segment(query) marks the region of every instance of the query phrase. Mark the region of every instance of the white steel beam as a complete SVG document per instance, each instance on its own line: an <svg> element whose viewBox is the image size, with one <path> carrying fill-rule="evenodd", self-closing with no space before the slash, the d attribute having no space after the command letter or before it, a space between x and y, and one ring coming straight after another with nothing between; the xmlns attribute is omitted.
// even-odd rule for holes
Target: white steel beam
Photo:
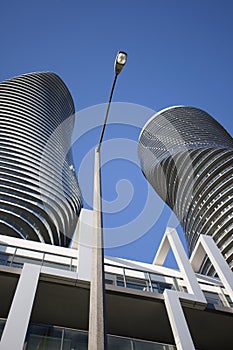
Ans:
<svg viewBox="0 0 233 350"><path fill-rule="evenodd" d="M1 340L0 345L0 350L23 350L26 335L31 314L32 308L39 279L40 271L41 267L36 265L28 264L24 264L21 274L11 306L4 329Z"/></svg>
<svg viewBox="0 0 233 350"><path fill-rule="evenodd" d="M169 249L171 247L175 257L177 263L183 278L187 285L188 293L192 295L192 298L198 302L203 303L203 309L205 306L206 300L202 291L199 285L195 274L190 263L176 230L173 228L167 228L164 235L163 239L156 255L153 263L157 265L162 265L164 262ZM186 292L184 295L188 295Z"/></svg>
<svg viewBox="0 0 233 350"><path fill-rule="evenodd" d="M195 274L181 242L175 228L167 228L153 263L161 266L165 260L170 247L174 254L177 263L183 278L187 285L188 293L171 290L165 290L164 295L165 305L172 330L177 349L180 350L195 350L192 338L183 312L182 305L185 306L194 308L203 309L206 307L206 299L199 285Z"/></svg>
<svg viewBox="0 0 233 350"><path fill-rule="evenodd" d="M174 291L168 290L164 290L164 296L165 304L168 316L172 330L177 350L195 350L195 349L185 317L182 308L179 298L179 294Z"/></svg>
<svg viewBox="0 0 233 350"><path fill-rule="evenodd" d="M200 235L199 239L194 250L190 259L190 261L193 267L194 271L198 272L199 269L205 255L206 253L209 258L217 274L224 286L233 303L233 273L224 258L211 236L204 235Z"/></svg>

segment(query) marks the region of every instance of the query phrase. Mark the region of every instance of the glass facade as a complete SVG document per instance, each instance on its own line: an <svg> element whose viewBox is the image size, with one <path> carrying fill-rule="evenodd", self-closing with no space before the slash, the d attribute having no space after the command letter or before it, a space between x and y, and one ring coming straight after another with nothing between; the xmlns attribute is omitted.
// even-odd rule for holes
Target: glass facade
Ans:
<svg viewBox="0 0 233 350"><path fill-rule="evenodd" d="M58 327L49 325L31 324L29 327L24 346L24 350L88 350L88 332L79 330ZM158 343L116 336L108 335L107 338L108 346L108 350L174 350L177 348L172 345Z"/></svg>
<svg viewBox="0 0 233 350"><path fill-rule="evenodd" d="M181 291L188 293L187 288L183 284L181 278L170 277L162 275L149 272L142 271L109 264L105 264L105 270L109 271L110 266L115 273L105 272L105 284L109 284L111 285L154 293L163 294L165 289L171 289ZM213 308L213 305L217 305L227 307L233 307L233 304L228 294L225 295L224 290L220 291L213 286L212 285L213 291L204 290L208 287L201 283L201 287L203 291L207 301L209 307ZM141 278L134 277L128 276L129 274L133 275L141 275Z"/></svg>
<svg viewBox="0 0 233 350"><path fill-rule="evenodd" d="M39 252L35 250L25 249L19 248L19 247L0 245L0 265L11 266L11 267L22 268L24 263L36 264L38 265L56 268L59 269L73 271L77 271L77 258L61 255L51 253Z"/></svg>
<svg viewBox="0 0 233 350"><path fill-rule="evenodd" d="M178 289L178 284L175 278L167 277L166 276L128 268L117 266L115 265L105 264L105 271L110 271L108 267L111 267L112 271L117 273L105 272L105 283L117 286L139 290L156 293L162 294L165 289ZM137 277L133 277L136 275Z"/></svg>
<svg viewBox="0 0 233 350"><path fill-rule="evenodd" d="M206 300L209 305L214 305L227 306L229 305L224 305L224 299L221 298L219 294L212 292L208 291L204 291L204 293Z"/></svg>

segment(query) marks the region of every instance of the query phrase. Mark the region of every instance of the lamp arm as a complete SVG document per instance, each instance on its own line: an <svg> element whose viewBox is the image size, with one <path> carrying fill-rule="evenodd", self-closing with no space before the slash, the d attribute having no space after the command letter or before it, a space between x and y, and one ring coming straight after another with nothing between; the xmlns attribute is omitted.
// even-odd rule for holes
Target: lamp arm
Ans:
<svg viewBox="0 0 233 350"><path fill-rule="evenodd" d="M117 80L118 74L115 74L115 75L111 90L107 107L105 116L104 121L102 125L102 128L98 144L97 148L97 152L101 151L100 150L100 149L102 142L103 137L106 125L109 112L110 107L113 94L115 86Z"/></svg>

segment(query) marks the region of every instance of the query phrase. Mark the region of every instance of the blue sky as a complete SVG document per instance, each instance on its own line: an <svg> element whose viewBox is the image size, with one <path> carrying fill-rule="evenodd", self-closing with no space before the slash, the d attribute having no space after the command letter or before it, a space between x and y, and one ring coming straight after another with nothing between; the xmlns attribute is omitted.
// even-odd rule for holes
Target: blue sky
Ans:
<svg viewBox="0 0 233 350"><path fill-rule="evenodd" d="M76 130L86 122L93 120L93 126L87 125L84 133L79 134L74 145L75 166L80 180L80 185L84 187L85 206L90 207L90 195L92 188L92 170L93 150L98 140L99 128L106 106L113 78L113 63L118 49L128 52L128 62L118 80L113 99L114 103L109 116L109 126L106 130L103 148L103 195L107 212L104 216L104 224L106 228L116 228L124 226L132 242L122 240L120 244L108 244L107 254L145 261L152 260L166 226L171 220L171 211L159 201L155 193L151 194L148 218L155 217L148 229L146 216L139 220L144 209L150 190L146 181L143 177L135 159L137 139L144 121L155 112L172 105L191 105L205 110L218 120L232 136L233 63L233 2L226 0L148 0L142 1L82 0L2 0L0 4L1 62L0 81L21 74L34 71L54 71L63 79L72 94L76 108ZM115 149L122 145L121 155L115 155ZM90 153L87 165L83 167L85 156ZM133 153L127 155L127 148ZM139 236L134 231L143 232ZM130 226L135 220L136 226Z"/></svg>

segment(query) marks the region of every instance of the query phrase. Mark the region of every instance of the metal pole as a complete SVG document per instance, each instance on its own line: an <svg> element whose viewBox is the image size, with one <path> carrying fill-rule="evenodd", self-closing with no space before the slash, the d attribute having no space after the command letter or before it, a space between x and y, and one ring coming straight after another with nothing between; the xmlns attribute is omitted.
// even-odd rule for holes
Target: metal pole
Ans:
<svg viewBox="0 0 233 350"><path fill-rule="evenodd" d="M105 322L105 289L104 266L103 230L102 215L101 185L101 169L100 150L106 125L112 98L118 74L115 74L114 80L112 86L109 99L103 124L98 145L95 150L94 167L94 181L93 204L93 236L92 259L90 293L89 320L88 350L103 350L107 349L106 331Z"/></svg>

